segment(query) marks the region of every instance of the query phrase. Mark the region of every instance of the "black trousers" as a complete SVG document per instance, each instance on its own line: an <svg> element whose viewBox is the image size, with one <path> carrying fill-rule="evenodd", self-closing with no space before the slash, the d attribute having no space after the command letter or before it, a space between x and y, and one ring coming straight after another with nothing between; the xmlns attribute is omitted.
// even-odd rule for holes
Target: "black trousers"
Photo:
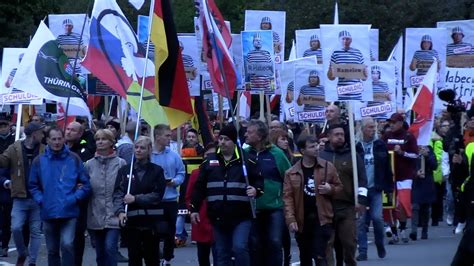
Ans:
<svg viewBox="0 0 474 266"><path fill-rule="evenodd" d="M155 266L159 265L160 261L159 248L159 239L158 234L154 231L150 229L144 230L139 229L127 228L128 246L129 266L143 266L143 260L145 261L145 265L150 266Z"/></svg>
<svg viewBox="0 0 474 266"><path fill-rule="evenodd" d="M175 238L176 226L176 222L178 207L178 202L174 201L168 202L161 202L159 205L163 207L164 213L164 218L167 224L167 233L162 236L164 244L163 247L163 258L168 261L174 259Z"/></svg>
<svg viewBox="0 0 474 266"><path fill-rule="evenodd" d="M197 242L197 251L199 266L209 266L211 265L210 261L210 257L212 245L213 244L209 243Z"/></svg>
<svg viewBox="0 0 474 266"><path fill-rule="evenodd" d="M75 234L74 245L74 250L75 254L74 258L75 262L75 266L82 266L84 250L85 248L85 231L87 227L87 217L88 201L81 201L79 204L79 209L80 209L78 218L77 218Z"/></svg>
<svg viewBox="0 0 474 266"><path fill-rule="evenodd" d="M312 266L313 260L317 266L323 266L327 265L326 260L326 251L328 242L332 234L333 229L331 224L326 224L321 226L318 220L313 217L305 218L303 230L301 233L295 233L295 238L297 242L299 250L300 258L300 266Z"/></svg>
<svg viewBox="0 0 474 266"><path fill-rule="evenodd" d="M11 219L12 203L10 202L8 203L1 203L0 206L0 219L1 241L1 248L3 249L8 248L9 243L11 238ZM27 236L30 236L28 232ZM28 243L29 241L29 237L28 238ZM24 243L27 245L29 244Z"/></svg>
<svg viewBox="0 0 474 266"><path fill-rule="evenodd" d="M436 196L435 202L432 203L431 208L431 216L432 222L438 222L443 220L443 206L444 208L443 201L445 193L445 189L446 185L445 182L439 183L435 182L435 186Z"/></svg>

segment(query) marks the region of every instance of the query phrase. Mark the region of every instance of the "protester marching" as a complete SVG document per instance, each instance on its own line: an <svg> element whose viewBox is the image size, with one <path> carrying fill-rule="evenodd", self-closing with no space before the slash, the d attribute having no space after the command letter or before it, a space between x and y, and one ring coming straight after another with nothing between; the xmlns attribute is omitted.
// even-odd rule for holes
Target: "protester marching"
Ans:
<svg viewBox="0 0 474 266"><path fill-rule="evenodd" d="M48 19L39 22L27 48L4 48L0 89L2 109L0 115L0 261L14 265L133 265L267 266L355 265L370 261L398 265L394 254L415 246L432 248L438 228L449 228L449 237L459 244L444 253L444 262L430 262L425 265L474 265L474 182L473 175L474 131L474 25L474 20L439 21L434 28L407 28L386 61L379 59L379 31L368 24L339 24L339 8L335 1L334 24L321 24L309 29L296 28L290 57L285 62L286 11L243 10L244 27L233 35L231 25L214 0L194 0L194 33L178 33L173 16L174 0L150 0L149 16L139 16L136 31L116 0L90 0L91 14L46 14ZM181 250L192 249L193 260L184 262ZM139 11L146 0L128 0Z"/></svg>

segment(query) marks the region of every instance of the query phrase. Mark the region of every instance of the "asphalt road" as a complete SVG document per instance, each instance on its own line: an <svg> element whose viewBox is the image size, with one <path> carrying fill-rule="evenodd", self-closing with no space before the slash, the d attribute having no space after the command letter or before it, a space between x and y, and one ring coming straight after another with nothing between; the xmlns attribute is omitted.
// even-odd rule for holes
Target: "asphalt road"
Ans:
<svg viewBox="0 0 474 266"><path fill-rule="evenodd" d="M453 257L460 239L461 235L454 235L452 232L453 227L450 227L441 222L439 227L429 227L429 239L423 240L411 241L406 244L390 245L386 245L387 255L385 259L379 259L376 254L376 249L373 243L373 235L369 232L369 248L368 252L369 260L364 262L360 262L359 265L364 266L374 265L395 266L421 266L425 265L436 266L445 266L449 265ZM175 249L175 258L171 265L198 265L195 245L189 243L184 247ZM95 265L95 251L90 245L90 241L87 241L84 259L84 266ZM5 258L0 258L0 265L14 265L17 255L12 241L10 247L9 257ZM37 265L47 265L46 247L43 241L40 251L39 259ZM298 261L298 249L295 241L293 239L292 244L292 265L295 266L299 265ZM121 249L122 254L127 255L126 249ZM122 263L118 265L126 265L128 264Z"/></svg>

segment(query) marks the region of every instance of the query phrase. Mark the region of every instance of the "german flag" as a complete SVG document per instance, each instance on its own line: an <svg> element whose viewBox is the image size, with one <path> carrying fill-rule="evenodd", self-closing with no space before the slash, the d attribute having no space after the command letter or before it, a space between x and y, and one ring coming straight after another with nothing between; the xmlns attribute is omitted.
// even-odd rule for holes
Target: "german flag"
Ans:
<svg viewBox="0 0 474 266"><path fill-rule="evenodd" d="M194 115L188 88L180 49L169 0L154 0L154 12L152 22L151 40L155 45L155 66L156 72L155 91L155 95L158 100L160 105L164 108L171 128L175 128L189 120Z"/></svg>

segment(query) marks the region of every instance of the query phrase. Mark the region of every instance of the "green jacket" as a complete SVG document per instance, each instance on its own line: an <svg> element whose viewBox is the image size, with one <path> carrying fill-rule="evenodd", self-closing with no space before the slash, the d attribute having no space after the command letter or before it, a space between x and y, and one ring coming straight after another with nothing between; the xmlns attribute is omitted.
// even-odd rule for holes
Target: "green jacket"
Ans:
<svg viewBox="0 0 474 266"><path fill-rule="evenodd" d="M291 166L290 163L282 150L274 145L270 144L269 143L263 151L257 152L254 148L250 147L245 150L249 153L249 158L257 162L257 167L264 179L264 190L262 195L257 200L257 210L260 209L265 210L278 209L283 207L283 184L285 173Z"/></svg>
<svg viewBox="0 0 474 266"><path fill-rule="evenodd" d="M433 171L433 177L435 182L439 184L443 183L442 166L442 160L443 146L443 142L441 138L434 132L433 131L433 135L429 145L433 148L433 150L436 160L438 164L437 168Z"/></svg>

